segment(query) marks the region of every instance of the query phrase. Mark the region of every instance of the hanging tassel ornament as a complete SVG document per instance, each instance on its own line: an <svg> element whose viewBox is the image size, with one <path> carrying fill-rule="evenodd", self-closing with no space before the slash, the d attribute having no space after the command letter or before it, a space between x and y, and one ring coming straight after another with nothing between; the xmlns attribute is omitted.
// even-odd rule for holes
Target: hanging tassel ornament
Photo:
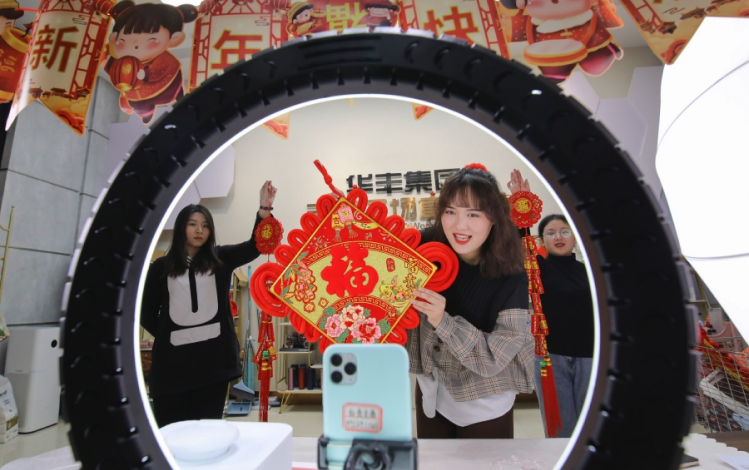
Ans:
<svg viewBox="0 0 749 470"><path fill-rule="evenodd" d="M562 426L556 389L551 361L547 351L546 338L548 331L548 326L541 305L540 295L544 292L537 259L537 246L534 238L530 233L530 229L540 218L542 207L542 201L534 194L528 191L517 191L510 196L511 212L510 216L513 221L523 232L522 242L525 250L525 267L529 282L528 289L532 301L531 330L535 343L535 360L539 360L541 368L541 391L543 398L547 437L556 437Z"/></svg>
<svg viewBox="0 0 749 470"><path fill-rule="evenodd" d="M259 410L259 422L268 422L268 409L270 381L273 376L273 362L276 358L275 341L271 316L263 311L261 315L261 323L258 336L259 345L253 361L259 368L258 379L260 383Z"/></svg>

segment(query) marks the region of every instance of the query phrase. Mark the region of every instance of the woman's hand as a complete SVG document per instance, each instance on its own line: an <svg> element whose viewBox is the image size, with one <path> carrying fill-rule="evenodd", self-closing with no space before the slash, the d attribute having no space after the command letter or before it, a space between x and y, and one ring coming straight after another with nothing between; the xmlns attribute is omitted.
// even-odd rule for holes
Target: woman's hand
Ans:
<svg viewBox="0 0 749 470"><path fill-rule="evenodd" d="M519 170L515 169L511 172L511 180L506 184L512 195L513 193L520 191L530 191L529 183L527 179L523 180L522 176Z"/></svg>
<svg viewBox="0 0 749 470"><path fill-rule="evenodd" d="M273 186L271 180L265 181L260 190L260 195L259 199L261 208L259 209L259 213L261 218L265 218L269 216L272 209L276 194L277 189ZM263 209L262 207L265 207L269 209Z"/></svg>
<svg viewBox="0 0 749 470"><path fill-rule="evenodd" d="M423 300L419 300L415 298L410 301L416 310L426 315L429 322L433 327L437 327L445 315L446 299L441 295L431 290L421 287L414 291L415 295Z"/></svg>

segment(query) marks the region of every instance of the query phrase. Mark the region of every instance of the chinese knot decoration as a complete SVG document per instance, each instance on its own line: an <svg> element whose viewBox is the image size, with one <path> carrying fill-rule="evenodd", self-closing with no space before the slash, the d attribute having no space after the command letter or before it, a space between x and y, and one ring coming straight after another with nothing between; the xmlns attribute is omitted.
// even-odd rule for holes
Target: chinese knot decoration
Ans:
<svg viewBox="0 0 749 470"><path fill-rule="evenodd" d="M255 235L256 245L261 254L271 255L275 249L279 244L282 239L284 230L280 222L276 219L272 217L265 217L258 225L255 231Z"/></svg>
<svg viewBox="0 0 749 470"><path fill-rule="evenodd" d="M543 205L539 197L529 191L517 191L508 198L511 205L511 211L510 215L511 219L515 225L521 228L529 228L536 224L540 219Z"/></svg>
<svg viewBox="0 0 749 470"><path fill-rule="evenodd" d="M556 437L561 427L561 419L552 367L546 344L546 337L549 333L547 323L542 308L540 296L544 291L540 276L535 239L530 234L529 229L539 220L542 207L542 202L538 196L528 191L521 190L514 193L508 198L511 205L511 219L524 233L522 241L525 252L525 260L524 264L529 281L528 289L532 302L533 313L531 315L531 331L535 341L535 351L536 361L540 357L542 390L544 402L544 411L548 437Z"/></svg>
<svg viewBox="0 0 749 470"><path fill-rule="evenodd" d="M301 229L292 229L287 236L287 243L277 246L274 253L277 261L263 264L253 274L249 289L253 299L262 311L274 316L287 317L295 330L305 335L310 342L319 341L321 352L332 343L370 344L383 342L406 344L406 330L419 326L419 315L411 305L415 289L424 286L436 291L442 291L451 285L457 274L458 263L456 254L446 245L434 242L421 244L421 234L416 228L406 228L402 217L388 214L387 206L378 200L369 204L367 195L362 189L354 189L345 198L336 190L322 165L316 162L326 181L340 197L329 194L321 196L316 203L317 214L308 212L300 218ZM271 282L270 291L264 286Z"/></svg>

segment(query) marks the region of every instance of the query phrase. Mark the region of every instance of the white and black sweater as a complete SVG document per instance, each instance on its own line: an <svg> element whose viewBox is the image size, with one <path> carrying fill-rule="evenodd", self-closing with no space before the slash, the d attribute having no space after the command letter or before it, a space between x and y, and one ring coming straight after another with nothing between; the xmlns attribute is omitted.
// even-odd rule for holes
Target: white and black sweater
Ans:
<svg viewBox="0 0 749 470"><path fill-rule="evenodd" d="M164 257L154 261L149 268L144 288L140 323L154 338L149 389L151 397L182 392L219 382L228 382L242 375L239 357L239 347L232 318L228 294L233 270L256 259L260 255L253 236L250 240L236 245L217 246L217 254L223 265L210 274L195 274L191 268L182 276L175 278L167 276ZM261 220L258 215L253 232Z"/></svg>

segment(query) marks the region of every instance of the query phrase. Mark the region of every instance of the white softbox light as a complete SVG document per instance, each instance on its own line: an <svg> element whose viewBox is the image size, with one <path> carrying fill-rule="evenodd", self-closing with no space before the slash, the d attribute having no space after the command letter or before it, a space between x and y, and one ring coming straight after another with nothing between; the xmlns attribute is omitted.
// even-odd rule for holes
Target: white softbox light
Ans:
<svg viewBox="0 0 749 470"><path fill-rule="evenodd" d="M743 335L749 338L749 197L749 18L708 18L703 22L675 64L665 67L662 80L659 143L656 159L656 168L669 204L682 253L698 273Z"/></svg>

